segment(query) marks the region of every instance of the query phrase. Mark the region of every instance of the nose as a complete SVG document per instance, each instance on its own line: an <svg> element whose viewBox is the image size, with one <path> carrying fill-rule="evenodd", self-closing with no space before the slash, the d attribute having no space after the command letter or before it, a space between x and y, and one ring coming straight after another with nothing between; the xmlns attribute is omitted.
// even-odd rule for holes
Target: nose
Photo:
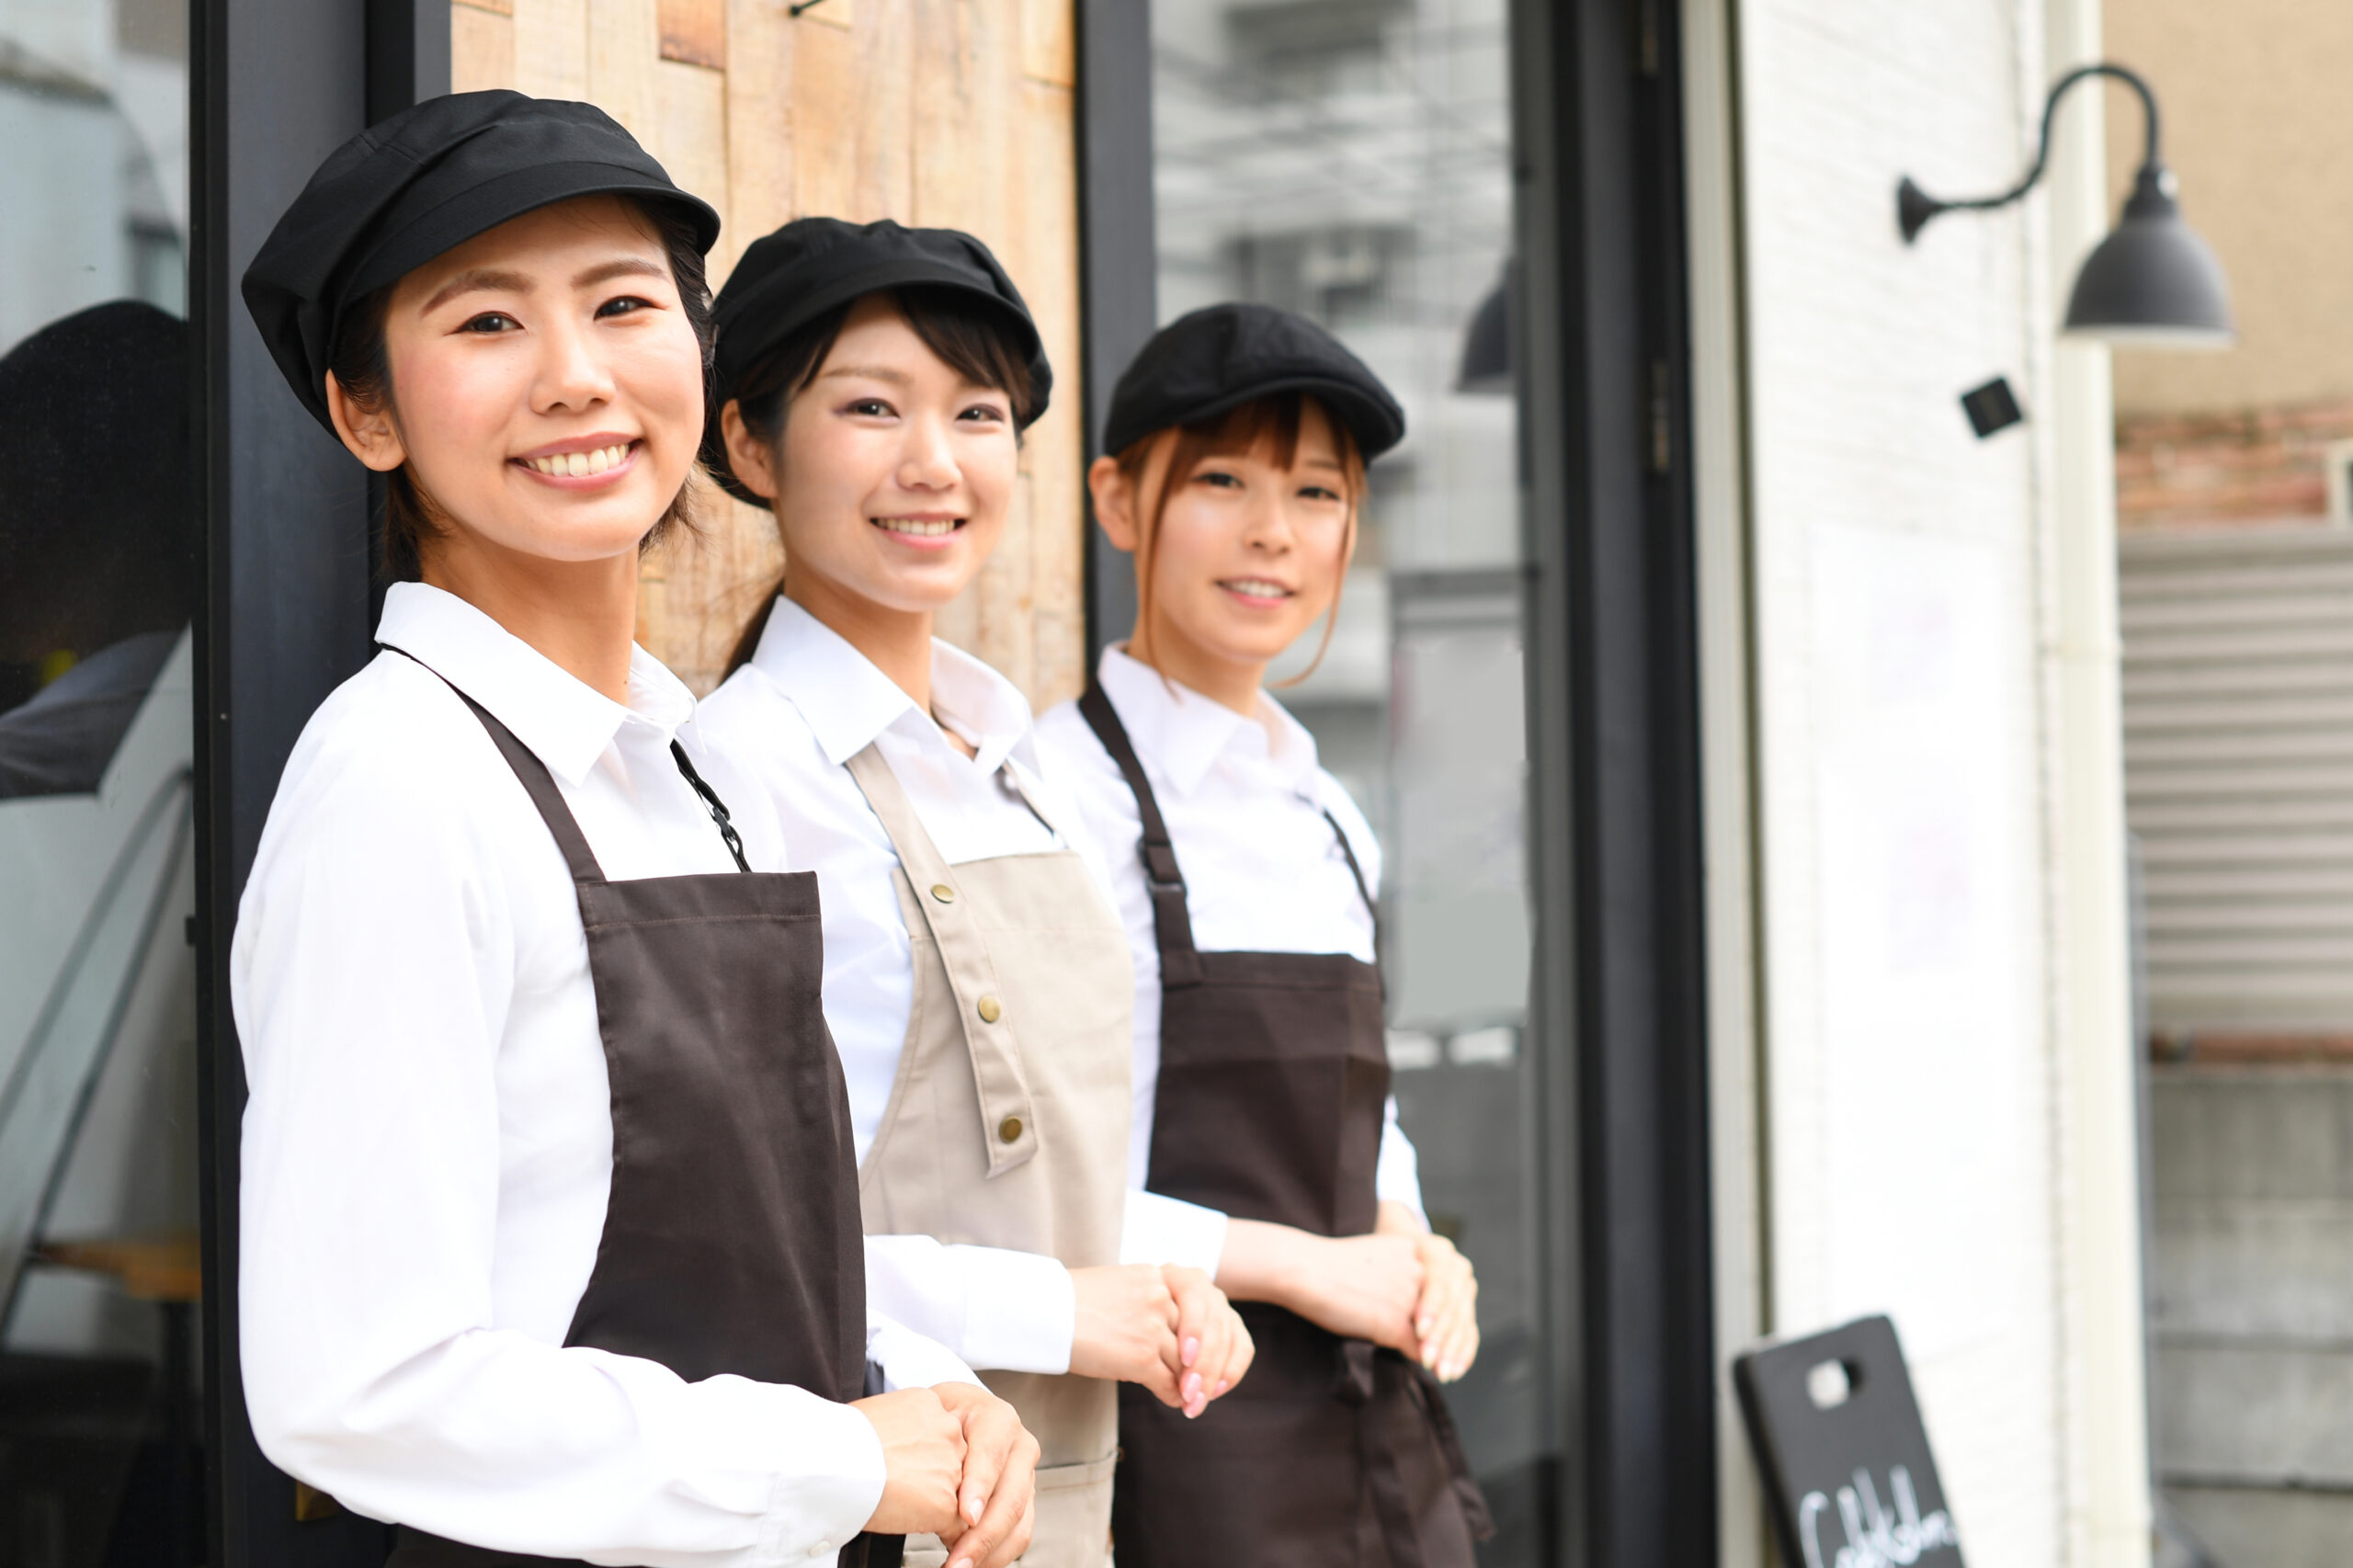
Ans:
<svg viewBox="0 0 2353 1568"><path fill-rule="evenodd" d="M946 423L937 417L927 415L910 419L897 474L898 483L909 490L940 490L953 488L961 478Z"/></svg>
<svg viewBox="0 0 2353 1568"><path fill-rule="evenodd" d="M613 376L603 359L588 324L560 311L538 326L539 362L533 400L536 412L582 411L611 400L615 392Z"/></svg>
<svg viewBox="0 0 2353 1568"><path fill-rule="evenodd" d="M1277 485L1254 485L1245 505L1244 542L1253 548L1278 554L1287 551L1293 543L1289 499Z"/></svg>

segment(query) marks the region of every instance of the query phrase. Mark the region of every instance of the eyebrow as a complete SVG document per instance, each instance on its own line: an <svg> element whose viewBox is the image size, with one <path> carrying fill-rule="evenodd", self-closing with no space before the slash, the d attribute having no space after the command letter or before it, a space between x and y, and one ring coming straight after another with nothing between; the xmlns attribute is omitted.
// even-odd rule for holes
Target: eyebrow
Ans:
<svg viewBox="0 0 2353 1568"><path fill-rule="evenodd" d="M534 290L534 280L524 273L493 268L474 268L460 273L444 284L422 307L426 314L461 294L475 291L505 291L528 294ZM624 276L666 277L665 267L641 257L622 257L602 263L577 274L572 281L574 289L584 289Z"/></svg>
<svg viewBox="0 0 2353 1568"><path fill-rule="evenodd" d="M858 378L877 380L902 385L910 383L912 380L906 373L892 368L848 365L824 370L819 379Z"/></svg>

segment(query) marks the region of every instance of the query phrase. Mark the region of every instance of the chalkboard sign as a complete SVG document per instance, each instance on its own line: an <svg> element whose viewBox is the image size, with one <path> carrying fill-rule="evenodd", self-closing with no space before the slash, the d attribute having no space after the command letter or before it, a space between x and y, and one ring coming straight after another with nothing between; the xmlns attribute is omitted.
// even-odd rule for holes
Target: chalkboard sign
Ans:
<svg viewBox="0 0 2353 1568"><path fill-rule="evenodd" d="M1783 1559L1796 1568L1961 1568L1962 1557L1893 1325L1885 1316L1873 1316L1798 1340L1768 1345L1735 1358L1733 1373L1745 1423L1770 1497Z"/></svg>

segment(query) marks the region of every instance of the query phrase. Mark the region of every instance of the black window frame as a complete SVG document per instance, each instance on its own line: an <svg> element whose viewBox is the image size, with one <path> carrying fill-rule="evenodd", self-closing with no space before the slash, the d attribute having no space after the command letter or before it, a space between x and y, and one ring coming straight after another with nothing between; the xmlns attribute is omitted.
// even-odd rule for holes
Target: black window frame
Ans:
<svg viewBox="0 0 2353 1568"><path fill-rule="evenodd" d="M228 987L228 956L237 907L282 767L311 712L369 656L374 606L369 481L293 398L270 359L237 291L240 276L267 232L326 153L372 121L450 87L448 0L189 0L190 100L192 423L200 478L200 588L194 627L199 1129L204 1296L199 1352L205 1392L208 1561L221 1568L380 1568L390 1545L386 1528L338 1510L299 1520L295 1483L261 1456L244 1414L236 1324L239 1134L245 1090Z"/></svg>
<svg viewBox="0 0 2353 1568"><path fill-rule="evenodd" d="M1537 915L1529 1055L1541 1099L1549 1368L1559 1466L1547 1499L1563 1568L1683 1568L1718 1557L1719 1510L1711 1207L1696 563L1677 13L1668 0L1510 0L1517 244L1512 331L1522 411L1530 869ZM1078 138L1086 456L1094 459L1115 378L1156 325L1149 0L1078 0ZM1107 547L1088 518L1086 574L1089 661L1132 623L1136 594L1130 558Z"/></svg>

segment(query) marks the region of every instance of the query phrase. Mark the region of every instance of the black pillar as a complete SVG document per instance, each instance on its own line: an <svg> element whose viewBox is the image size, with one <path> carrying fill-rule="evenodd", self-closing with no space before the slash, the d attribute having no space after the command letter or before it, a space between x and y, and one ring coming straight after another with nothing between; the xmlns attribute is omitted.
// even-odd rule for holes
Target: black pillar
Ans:
<svg viewBox="0 0 2353 1568"><path fill-rule="evenodd" d="M369 488L364 471L301 409L270 359L237 291L242 272L281 212L326 154L378 114L449 85L449 6L431 0L193 0L191 171L194 197L189 299L197 354L193 399L203 482L204 583L196 628L199 1109L205 1290L202 1335L210 1562L223 1568L375 1568L386 1551L384 1528L349 1515L298 1523L293 1483L258 1454L244 1413L236 1329L238 1132L245 1089L228 994L227 961L236 907L285 758L318 702L363 663L369 650Z"/></svg>

